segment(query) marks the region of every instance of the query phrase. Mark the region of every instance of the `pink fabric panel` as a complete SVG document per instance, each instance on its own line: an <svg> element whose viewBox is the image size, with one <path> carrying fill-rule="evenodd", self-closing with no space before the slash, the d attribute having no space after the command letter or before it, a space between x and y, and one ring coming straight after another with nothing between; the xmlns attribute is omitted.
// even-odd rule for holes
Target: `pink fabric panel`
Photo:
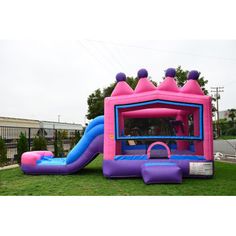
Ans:
<svg viewBox="0 0 236 236"><path fill-rule="evenodd" d="M104 116L105 114L104 121L105 121L104 126L104 153L103 158L104 156L104 160L113 160L115 155L115 150L116 146L115 139L115 132L114 134L115 129L114 122L115 122L114 113L114 101L112 101L111 97L105 99Z"/></svg>
<svg viewBox="0 0 236 236"><path fill-rule="evenodd" d="M212 98L208 97L208 100L204 102L204 139L203 143L204 151L204 156L205 156L207 160L213 160L213 135L212 118L212 110L211 99Z"/></svg>

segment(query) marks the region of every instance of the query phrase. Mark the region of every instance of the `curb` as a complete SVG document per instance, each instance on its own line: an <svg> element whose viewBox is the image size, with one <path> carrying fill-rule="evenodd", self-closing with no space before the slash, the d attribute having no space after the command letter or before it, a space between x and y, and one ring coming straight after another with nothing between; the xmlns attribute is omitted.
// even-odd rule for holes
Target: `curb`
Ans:
<svg viewBox="0 0 236 236"><path fill-rule="evenodd" d="M17 164L13 164L15 165L3 166L5 167L0 167L0 171L3 170L11 169L19 167L19 165Z"/></svg>

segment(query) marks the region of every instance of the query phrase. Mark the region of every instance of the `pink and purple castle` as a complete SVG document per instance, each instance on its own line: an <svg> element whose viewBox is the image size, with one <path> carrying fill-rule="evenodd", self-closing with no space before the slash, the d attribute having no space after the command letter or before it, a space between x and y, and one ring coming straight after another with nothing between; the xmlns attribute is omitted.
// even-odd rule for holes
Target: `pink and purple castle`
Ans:
<svg viewBox="0 0 236 236"><path fill-rule="evenodd" d="M164 81L157 87L148 79L148 72L144 69L139 70L138 75L138 83L134 90L127 84L125 74L119 73L116 77L117 83L110 97L105 98L104 111L104 116L100 116L91 121L79 143L71 150L65 158L55 158L51 152L43 151L27 152L22 155L22 163L21 167L24 172L30 174L67 174L79 171L94 159L99 153L103 153L103 175L109 178L142 177L145 183L180 183L184 177L208 178L213 176L214 169L213 150L212 111L211 102L211 98L205 95L198 83L199 73L196 71L191 71L188 75L187 81L183 87L179 88L174 78L176 73L175 69L169 68L166 72Z"/></svg>

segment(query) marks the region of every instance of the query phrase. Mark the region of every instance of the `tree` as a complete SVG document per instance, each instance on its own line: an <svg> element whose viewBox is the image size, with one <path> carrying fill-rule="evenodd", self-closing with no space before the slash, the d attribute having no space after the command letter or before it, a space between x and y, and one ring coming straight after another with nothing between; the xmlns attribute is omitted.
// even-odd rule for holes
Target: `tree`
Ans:
<svg viewBox="0 0 236 236"><path fill-rule="evenodd" d="M58 157L63 157L64 155L65 150L64 152L63 142L63 136L64 138L63 133L64 132L58 131L58 139L57 137L58 145Z"/></svg>
<svg viewBox="0 0 236 236"><path fill-rule="evenodd" d="M65 138L65 134L62 130L62 132L60 131L56 131L55 135L54 144L54 153L55 157L63 157L65 155L65 151L63 145L63 138Z"/></svg>
<svg viewBox="0 0 236 236"><path fill-rule="evenodd" d="M23 153L28 151L29 150L28 145L28 141L24 133L21 132L19 138L19 140L17 142L17 156L16 154L17 159L16 159L19 164L21 163L21 157Z"/></svg>
<svg viewBox="0 0 236 236"><path fill-rule="evenodd" d="M57 132L55 129L54 140L53 144L54 146L54 152L53 152L55 157L58 157L58 149L57 136Z"/></svg>
<svg viewBox="0 0 236 236"><path fill-rule="evenodd" d="M0 164L6 163L7 161L7 147L4 139L0 136Z"/></svg>
<svg viewBox="0 0 236 236"><path fill-rule="evenodd" d="M114 82L107 87L102 90L100 89L95 90L92 94L90 94L87 100L88 108L88 114L86 115L89 120L94 118L100 115L103 115L104 113L104 99L105 97L109 97L111 94L116 85L116 82ZM136 78L131 77L127 77L126 81L130 86L134 90L138 82L138 79ZM151 82L155 85L157 85L156 82L151 80Z"/></svg>
<svg viewBox="0 0 236 236"><path fill-rule="evenodd" d="M71 149L79 142L81 138L80 131L75 131L74 137L72 137L70 145L70 149Z"/></svg>
<svg viewBox="0 0 236 236"><path fill-rule="evenodd" d="M178 66L176 69L176 81L178 86L181 87L185 84L187 80L187 76L189 72L188 70L184 70L180 67L182 66ZM208 82L208 80L205 80L203 76L199 76L198 82L205 95L208 95L208 91L205 87Z"/></svg>
<svg viewBox="0 0 236 236"><path fill-rule="evenodd" d="M231 121L234 122L234 120L236 117L236 109L228 109L228 113L229 111L228 116L230 119L231 117Z"/></svg>
<svg viewBox="0 0 236 236"><path fill-rule="evenodd" d="M104 112L103 99L104 101L104 93L103 95L100 89L98 89L90 95L89 96L87 100L88 108L88 112L87 117L88 119L92 119L96 117L97 116L102 115ZM110 87L106 88L109 89L109 88Z"/></svg>
<svg viewBox="0 0 236 236"><path fill-rule="evenodd" d="M47 142L44 136L40 135L38 136L36 136L33 140L32 147L32 151L45 150L47 150Z"/></svg>
<svg viewBox="0 0 236 236"><path fill-rule="evenodd" d="M87 100L88 108L87 118L90 120L100 115L104 115L104 98L110 96L112 92L116 85L116 81L107 87L102 90L100 89L95 90L92 94L90 94ZM189 71L187 70L183 70L179 65L176 70L176 78L177 85L182 87L185 83L187 80L187 75ZM201 77L198 80L198 82L203 91L206 95L208 95L208 91L205 87L209 80L205 80L203 76L199 76ZM138 79L133 77L127 77L126 81L130 86L134 90L138 82ZM158 85L157 84L156 82L151 80L151 81L154 85ZM214 108L213 106L213 110L214 112Z"/></svg>

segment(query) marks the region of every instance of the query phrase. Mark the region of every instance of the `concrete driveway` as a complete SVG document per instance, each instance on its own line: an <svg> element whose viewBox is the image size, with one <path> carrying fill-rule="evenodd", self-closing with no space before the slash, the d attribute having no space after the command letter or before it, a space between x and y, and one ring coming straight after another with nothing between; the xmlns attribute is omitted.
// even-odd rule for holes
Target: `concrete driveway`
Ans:
<svg viewBox="0 0 236 236"><path fill-rule="evenodd" d="M236 139L231 139L233 140L214 140L214 152L220 152L224 154L235 155L236 155Z"/></svg>

